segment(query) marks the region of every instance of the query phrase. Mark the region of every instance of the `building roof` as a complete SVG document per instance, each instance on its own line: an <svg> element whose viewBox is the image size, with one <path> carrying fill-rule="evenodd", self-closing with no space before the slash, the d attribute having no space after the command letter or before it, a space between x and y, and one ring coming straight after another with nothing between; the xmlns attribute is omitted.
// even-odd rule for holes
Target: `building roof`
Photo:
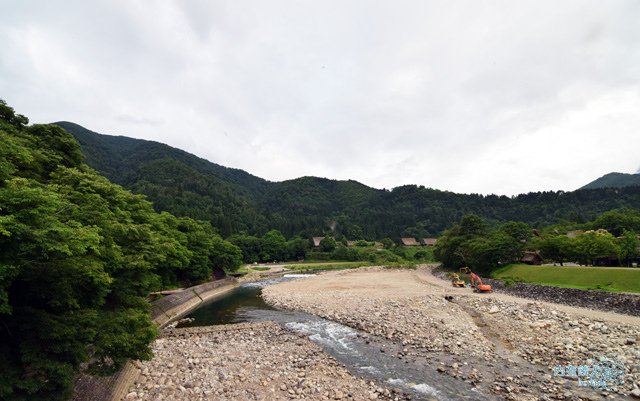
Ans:
<svg viewBox="0 0 640 401"><path fill-rule="evenodd" d="M320 242L326 237L312 237L313 245L314 247L318 247L320 246Z"/></svg>
<svg viewBox="0 0 640 401"><path fill-rule="evenodd" d="M437 238L424 238L420 240L423 245L431 246L434 246L437 242Z"/></svg>
<svg viewBox="0 0 640 401"><path fill-rule="evenodd" d="M524 251L524 255L521 259L521 262L526 263L541 263L543 259L537 252L528 251Z"/></svg>
<svg viewBox="0 0 640 401"><path fill-rule="evenodd" d="M401 238L401 241L402 245L407 246L418 246L419 244L415 238Z"/></svg>

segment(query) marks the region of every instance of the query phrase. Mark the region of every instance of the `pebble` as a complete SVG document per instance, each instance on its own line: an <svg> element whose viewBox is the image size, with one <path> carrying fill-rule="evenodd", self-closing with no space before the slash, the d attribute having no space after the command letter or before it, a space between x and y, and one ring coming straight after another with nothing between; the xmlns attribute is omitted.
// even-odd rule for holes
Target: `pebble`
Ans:
<svg viewBox="0 0 640 401"><path fill-rule="evenodd" d="M153 401L161 400L184 401L214 399L223 401L261 399L278 400L305 399L321 399L317 395L324 394L324 399L375 399L389 401L394 399L388 389L380 387L373 382L366 382L352 375L338 362L305 337L301 337L271 322L169 329L152 346L155 357L150 361L142 362L141 374L125 396L126 400Z"/></svg>
<svg viewBox="0 0 640 401"><path fill-rule="evenodd" d="M371 335L389 339L434 362L441 361L446 365L436 367L438 372L471 381L489 391L492 382L500 383L498 392L514 399L512 395L526 390L534 399L547 397L551 392L562 398L564 390L548 384L554 380L550 373L553 366L586 364L594 354L616 355L629 361L638 360L640 353L635 346L640 338L640 326L588 318L583 315L573 315L561 310L549 308L538 302L517 302L499 300L489 294L485 297L455 294L455 302L448 302L442 297L447 295L446 288L419 296L405 296L401 291L387 292L383 289L368 293L360 290L367 282L358 282L358 295L350 291L346 280L338 289L328 288L311 292L300 281L266 287L263 291L263 298L272 305L286 309L299 310L333 320ZM640 381L640 369L631 370L626 363L625 381L619 389L625 394L630 394L634 382ZM463 357L478 373L469 372L463 367L454 367L449 356ZM504 377L513 376L515 385L502 385L498 378L501 370ZM526 382L517 383L517 375L529 377ZM380 274L380 270L369 268L372 274ZM328 274L348 274L343 271ZM380 352L393 352L385 349L380 348ZM356 295L360 302L352 302ZM449 372L444 366L452 366ZM407 275L416 275L408 270Z"/></svg>

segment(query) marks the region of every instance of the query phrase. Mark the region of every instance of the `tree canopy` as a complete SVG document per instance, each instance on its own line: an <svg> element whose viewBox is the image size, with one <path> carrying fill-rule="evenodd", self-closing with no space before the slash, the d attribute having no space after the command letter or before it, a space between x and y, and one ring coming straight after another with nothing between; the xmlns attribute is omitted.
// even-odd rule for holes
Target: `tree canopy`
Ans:
<svg viewBox="0 0 640 401"><path fill-rule="evenodd" d="M147 359L151 357L149 345L157 330L151 321L146 297L151 290L208 280L215 265L234 270L240 265L240 249L218 236L209 223L155 212L150 202L110 182L85 164L80 146L75 139L56 125L31 125L2 101L0 105L0 196L0 370L0 400L62 400L69 397L72 378L84 361L93 373L110 373L128 359Z"/></svg>

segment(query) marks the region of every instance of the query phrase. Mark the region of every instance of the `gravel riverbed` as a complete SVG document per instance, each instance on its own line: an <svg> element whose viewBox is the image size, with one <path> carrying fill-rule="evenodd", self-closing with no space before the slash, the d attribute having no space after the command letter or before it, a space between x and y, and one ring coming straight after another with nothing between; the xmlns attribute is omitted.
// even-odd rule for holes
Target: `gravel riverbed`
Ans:
<svg viewBox="0 0 640 401"><path fill-rule="evenodd" d="M282 309L302 311L352 327L371 337L371 345L383 344L379 350L412 366L433 367L435 376L444 375L465 382L489 399L522 400L591 400L640 398L640 318L529 300L498 293L476 294L465 288L454 288L448 283L432 275L429 269L407 270L390 270L378 268L364 268L356 270L327 272L312 278L267 286L262 293L267 302ZM249 400L288 400L297 399L320 400L403 400L412 398L388 383L378 383L356 376L305 336L273 322L260 322L178 329L165 329L153 346L155 357L152 361L138 363L141 373L125 399L150 401ZM605 391L579 386L576 379L554 376L554 366L594 365L597 356L611 356L624 366L624 382Z"/></svg>
<svg viewBox="0 0 640 401"><path fill-rule="evenodd" d="M640 318L610 314L610 318L579 311L567 311L551 304L535 302L502 294L474 294L470 289L456 288L430 274L429 270L409 271L389 271L381 269L360 269L356 271L331 272L309 280L285 283L265 288L262 294L266 301L278 307L311 313L393 341L405 347L404 358L428 358L444 374L472 383L483 391L503 399L518 400L556 399L561 400L620 399L640 393ZM578 386L577 381L552 375L554 366L594 364L594 356L614 356L625 367L625 379L622 384L607 391L595 391L588 387Z"/></svg>
<svg viewBox="0 0 640 401"><path fill-rule="evenodd" d="M296 334L272 322L264 322L165 330L152 346L155 356L153 360L139 364L141 374L126 396L126 400L164 401L245 400L295 400L299 399L322 400L399 400L406 399L392 390L353 376L338 362L305 337Z"/></svg>

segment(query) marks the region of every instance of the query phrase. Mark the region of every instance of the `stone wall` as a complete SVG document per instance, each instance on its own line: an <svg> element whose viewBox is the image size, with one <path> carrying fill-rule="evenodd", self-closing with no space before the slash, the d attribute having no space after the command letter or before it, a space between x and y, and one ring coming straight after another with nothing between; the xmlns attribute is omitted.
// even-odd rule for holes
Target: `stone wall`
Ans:
<svg viewBox="0 0 640 401"><path fill-rule="evenodd" d="M483 282L492 285L495 291L501 292L521 297L542 301L558 303L572 306L589 308L636 316L640 316L640 294L617 293L605 291L555 287L523 283L517 283L507 286L500 280L487 279L483 278Z"/></svg>

